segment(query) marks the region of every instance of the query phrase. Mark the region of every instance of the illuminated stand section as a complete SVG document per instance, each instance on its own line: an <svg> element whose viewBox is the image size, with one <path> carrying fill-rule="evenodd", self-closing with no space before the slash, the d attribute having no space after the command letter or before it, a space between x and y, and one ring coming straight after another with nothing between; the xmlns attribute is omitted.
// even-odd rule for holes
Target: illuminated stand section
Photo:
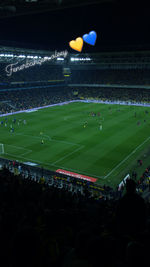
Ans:
<svg viewBox="0 0 150 267"><path fill-rule="evenodd" d="M63 68L63 75L65 79L65 81L71 81L71 68L69 66L69 62L66 63L68 64L64 67ZM80 57L82 58L78 57L70 57L70 61L73 62L77 63L81 62L79 63L83 62L86 63L92 60L90 59L92 58L86 57ZM57 58L57 60L65 60L62 58Z"/></svg>
<svg viewBox="0 0 150 267"><path fill-rule="evenodd" d="M68 52L66 51L59 52L55 51L56 52L49 57L43 57L43 58L36 56L31 56L19 55L18 58L23 58L23 59L27 58L28 59L32 59L31 62L27 61L24 63L20 65L18 61L12 64L8 64L5 68L6 73L7 76L11 76L13 73L14 72L20 71L30 67L32 67L36 65L42 65L44 62L52 60L56 58L58 59L56 60L64 60L64 58L57 58L61 55L65 57L67 56ZM11 56L13 56L12 54Z"/></svg>
<svg viewBox="0 0 150 267"><path fill-rule="evenodd" d="M71 79L71 69L68 67L64 67L63 70L63 75L65 79L65 81L70 81Z"/></svg>

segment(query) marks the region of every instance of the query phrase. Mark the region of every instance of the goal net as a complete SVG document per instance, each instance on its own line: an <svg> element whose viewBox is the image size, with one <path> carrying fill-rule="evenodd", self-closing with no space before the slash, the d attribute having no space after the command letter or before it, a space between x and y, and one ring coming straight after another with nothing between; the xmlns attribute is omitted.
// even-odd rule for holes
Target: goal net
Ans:
<svg viewBox="0 0 150 267"><path fill-rule="evenodd" d="M0 144L0 154L4 154L4 144Z"/></svg>

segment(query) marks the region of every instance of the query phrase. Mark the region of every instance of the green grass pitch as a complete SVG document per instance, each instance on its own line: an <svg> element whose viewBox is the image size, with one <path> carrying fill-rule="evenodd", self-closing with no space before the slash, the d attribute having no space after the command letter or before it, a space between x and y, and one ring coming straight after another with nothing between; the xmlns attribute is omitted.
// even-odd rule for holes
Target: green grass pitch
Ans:
<svg viewBox="0 0 150 267"><path fill-rule="evenodd" d="M53 170L62 169L97 178L98 183L107 185L116 186L124 177L142 154L150 148L150 108L144 107L116 105L111 105L95 103L72 103L62 106L56 106L39 110L31 113L22 113L15 115L7 116L7 127L0 125L0 143L4 145L4 154L0 155L2 157L13 159L23 162L34 162L45 168ZM10 124L14 125L14 133L10 133ZM16 124L12 123L12 118L16 118ZM97 113L95 117L90 115L91 112ZM25 126L23 123L24 119L28 122ZM3 120L5 125L5 118L0 118L1 122ZM22 120L18 126L18 119ZM99 111L101 116L96 116ZM40 144L42 139L45 144ZM100 124L102 124L102 130L100 130ZM144 113L147 109L148 114ZM0 154L2 149L0 145ZM137 124L139 120L140 125Z"/></svg>

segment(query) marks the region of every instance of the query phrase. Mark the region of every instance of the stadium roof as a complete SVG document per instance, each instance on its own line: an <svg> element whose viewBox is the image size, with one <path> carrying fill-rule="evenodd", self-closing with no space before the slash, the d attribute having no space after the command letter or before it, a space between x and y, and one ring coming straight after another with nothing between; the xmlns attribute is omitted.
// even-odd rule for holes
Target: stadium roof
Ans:
<svg viewBox="0 0 150 267"><path fill-rule="evenodd" d="M72 49L69 46L69 41L74 40L78 37L93 30L97 31L97 39L96 44L93 48L85 43L84 42L83 53L93 53L108 50L117 51L130 50L129 45L133 45L132 50L145 50L150 49L150 40L149 29L150 25L149 18L149 10L145 4L145 0L142 0L139 4L134 1L126 0L4 0L0 0L0 18L1 34L0 45L7 46L37 49L44 50L46 49L51 51L68 49L68 52L73 53ZM143 46L141 49L139 45Z"/></svg>
<svg viewBox="0 0 150 267"><path fill-rule="evenodd" d="M116 5L116 9L118 6L122 6L122 8L129 8L133 7L135 9L134 10L138 7L142 8L141 7L146 4L146 0L137 1L133 0L132 1L128 0L4 0L0 0L0 18L4 17L17 16L31 14L46 12L54 10L61 10L69 8L79 7L84 6L96 4L102 4L100 5L107 4L112 4Z"/></svg>
<svg viewBox="0 0 150 267"><path fill-rule="evenodd" d="M63 9L76 7L94 4L116 2L116 0L68 0L4 0L6 1L0 0L0 18L4 17L13 16L17 16L22 15L39 13L46 12L54 10L58 10Z"/></svg>

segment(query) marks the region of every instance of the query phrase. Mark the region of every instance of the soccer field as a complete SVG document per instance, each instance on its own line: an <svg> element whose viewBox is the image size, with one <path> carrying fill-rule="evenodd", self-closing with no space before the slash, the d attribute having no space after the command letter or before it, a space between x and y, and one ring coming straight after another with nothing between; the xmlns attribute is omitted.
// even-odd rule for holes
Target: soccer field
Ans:
<svg viewBox="0 0 150 267"><path fill-rule="evenodd" d="M132 166L142 154L150 148L150 108L144 107L117 105L111 105L95 103L72 103L62 106L55 106L39 110L35 112L27 113L22 113L15 115L7 116L7 121L3 116L0 120L3 121L3 126L0 125L0 143L4 145L4 153L0 156L10 159L15 159L22 162L32 162L37 163L44 168L53 170L62 169L96 178L98 183L107 185L116 186L124 177L128 173ZM10 126L12 123L14 130L13 134L10 131ZM16 117L16 123L11 122ZM40 144L42 139L45 144ZM26 120L26 125L22 122ZM96 116L91 115L95 112ZM102 124L102 130L99 129ZM8 122L6 127L5 122ZM146 115L146 109L148 112Z"/></svg>

